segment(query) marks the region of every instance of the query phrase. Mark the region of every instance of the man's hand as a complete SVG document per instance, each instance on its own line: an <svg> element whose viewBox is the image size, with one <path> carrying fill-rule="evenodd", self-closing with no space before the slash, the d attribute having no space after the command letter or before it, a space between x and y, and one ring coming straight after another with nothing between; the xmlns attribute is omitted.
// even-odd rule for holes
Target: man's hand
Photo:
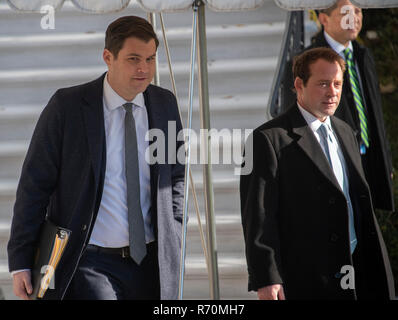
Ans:
<svg viewBox="0 0 398 320"><path fill-rule="evenodd" d="M283 290L283 286L279 284L275 284L258 289L257 294L259 299L262 300L285 300L284 292Z"/></svg>
<svg viewBox="0 0 398 320"><path fill-rule="evenodd" d="M31 277L31 271L20 271L22 272L18 272L13 275L13 286L14 294L19 297L25 300L29 300L28 294L31 294L33 289L32 290Z"/></svg>

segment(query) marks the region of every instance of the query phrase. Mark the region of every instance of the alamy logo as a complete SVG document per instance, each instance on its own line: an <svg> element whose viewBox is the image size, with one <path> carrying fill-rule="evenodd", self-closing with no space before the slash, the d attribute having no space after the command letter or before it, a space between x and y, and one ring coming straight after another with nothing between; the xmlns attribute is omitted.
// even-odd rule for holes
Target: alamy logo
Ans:
<svg viewBox="0 0 398 320"><path fill-rule="evenodd" d="M41 20L40 24L42 29L45 30L51 29L51 30L55 29L55 10L53 6L49 5L45 5L41 7L40 13L44 15Z"/></svg>
<svg viewBox="0 0 398 320"><path fill-rule="evenodd" d="M55 284L54 269L51 265L43 265L40 272L43 276L41 280L41 286L39 286L43 289L47 288L52 289L56 288L55 287L54 282Z"/></svg>
<svg viewBox="0 0 398 320"><path fill-rule="evenodd" d="M353 6L349 5L345 5L341 7L340 13L344 15L340 23L341 27L343 30L354 29L355 25L355 9Z"/></svg>
<svg viewBox="0 0 398 320"><path fill-rule="evenodd" d="M158 129L151 129L146 133L145 140L150 142L145 154L145 159L148 164L177 164L175 163L185 164L187 160L186 158L188 145L187 137L189 137L191 149L189 163L192 164L210 164L235 165L234 175L245 175L250 174L252 167L252 139L247 139L253 130L251 129L223 129L219 130L213 128L209 130L202 129L198 132L192 129L183 129L177 132L176 121L168 121L167 138L164 130ZM211 158L208 153L207 142L211 148ZM246 146L245 153L243 156L243 145L246 140ZM178 149L177 142L180 142Z"/></svg>
<svg viewBox="0 0 398 320"><path fill-rule="evenodd" d="M340 273L341 274L343 275L340 281L341 288L344 290L349 289L355 289L355 271L353 266L351 265L345 265L341 268Z"/></svg>

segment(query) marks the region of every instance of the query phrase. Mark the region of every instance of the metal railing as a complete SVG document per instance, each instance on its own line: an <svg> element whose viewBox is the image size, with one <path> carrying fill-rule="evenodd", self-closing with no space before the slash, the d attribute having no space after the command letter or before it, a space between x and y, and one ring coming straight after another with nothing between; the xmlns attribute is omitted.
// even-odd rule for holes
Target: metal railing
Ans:
<svg viewBox="0 0 398 320"><path fill-rule="evenodd" d="M271 93L266 111L269 112L271 117L275 117L280 114L282 110L281 106L284 105L284 96L283 94L285 85L283 77L288 62L292 60L294 56L304 49L304 11L290 11L287 16L286 25L287 25L283 37L282 45L277 67L277 72L275 73L271 89Z"/></svg>

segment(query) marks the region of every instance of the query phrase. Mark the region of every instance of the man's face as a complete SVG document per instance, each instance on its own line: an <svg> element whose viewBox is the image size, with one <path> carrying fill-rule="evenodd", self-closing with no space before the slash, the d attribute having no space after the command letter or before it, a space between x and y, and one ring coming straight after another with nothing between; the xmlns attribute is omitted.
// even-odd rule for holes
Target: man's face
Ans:
<svg viewBox="0 0 398 320"><path fill-rule="evenodd" d="M121 50L119 52L117 58L108 50L104 48L103 58L108 67L108 81L112 88L122 97L127 101L130 101L134 99L136 95L146 90L146 89L151 82L154 76L156 66L155 62L156 56L156 45L154 39L147 42L134 37L130 37L125 40Z"/></svg>
<svg viewBox="0 0 398 320"><path fill-rule="evenodd" d="M298 77L296 78L294 83L297 93L297 100L300 105L322 122L326 120L326 117L334 114L340 101L343 81L343 74L340 66L337 62L331 63L323 59L319 59L314 63L310 65L310 71L311 75L305 86L302 79Z"/></svg>
<svg viewBox="0 0 398 320"><path fill-rule="evenodd" d="M351 4L351 2L347 0L340 0L338 4L337 8L333 10L329 16L324 13L319 14L319 19L325 30L331 37L340 43L344 45L348 45L348 42L356 39L362 27L362 10L359 8Z"/></svg>

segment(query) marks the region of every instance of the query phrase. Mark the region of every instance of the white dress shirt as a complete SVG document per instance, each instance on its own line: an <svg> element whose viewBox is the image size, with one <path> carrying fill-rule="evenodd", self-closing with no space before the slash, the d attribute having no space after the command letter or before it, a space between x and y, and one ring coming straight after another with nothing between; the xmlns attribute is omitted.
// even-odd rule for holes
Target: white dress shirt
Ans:
<svg viewBox="0 0 398 320"><path fill-rule="evenodd" d="M155 239L150 213L151 201L150 176L150 169L149 165L145 160L145 152L149 142L144 139L149 127L148 122L148 117L143 94L141 93L136 96L133 101L126 101L115 92L109 84L105 75L104 80L103 102L104 114L104 120L106 139L106 165L104 185L102 197L98 213L89 242L89 244L112 248L128 246L129 242L127 198L127 194L124 153L125 149L124 144L124 125L125 111L122 106L127 102L133 102L133 113L136 128L139 164L140 196L141 205L144 221L146 242L149 243Z"/></svg>

